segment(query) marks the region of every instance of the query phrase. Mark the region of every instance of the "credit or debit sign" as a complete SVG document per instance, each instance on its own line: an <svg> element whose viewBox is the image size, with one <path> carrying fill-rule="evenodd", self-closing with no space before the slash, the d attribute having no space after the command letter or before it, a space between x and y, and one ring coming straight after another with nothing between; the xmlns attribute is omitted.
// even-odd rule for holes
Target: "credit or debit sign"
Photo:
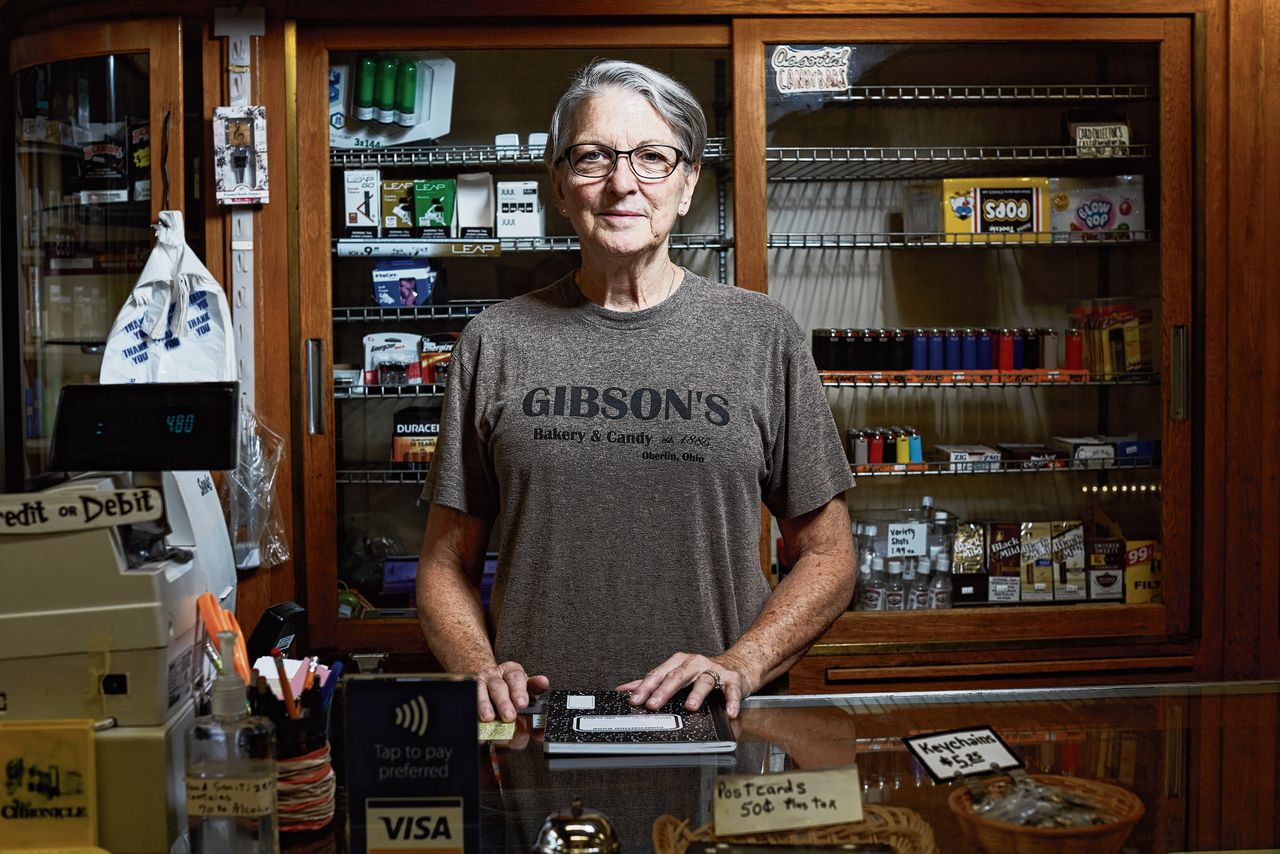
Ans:
<svg viewBox="0 0 1280 854"><path fill-rule="evenodd" d="M861 786L856 765L818 771L801 771L760 775L729 775L716 778L714 810L715 832L719 836L789 830L863 820Z"/></svg>
<svg viewBox="0 0 1280 854"><path fill-rule="evenodd" d="M887 552L889 557L922 556L927 553L927 526L922 523L893 523L888 526Z"/></svg>
<svg viewBox="0 0 1280 854"><path fill-rule="evenodd" d="M980 775L1024 767L1023 763L990 727L977 727L906 737L902 739L909 750L923 765L934 781L939 783L951 781L961 776Z"/></svg>
<svg viewBox="0 0 1280 854"><path fill-rule="evenodd" d="M13 494L0 497L0 534L40 534L72 531L134 523L158 519L163 513L163 501L158 490L147 488L136 488L124 490L104 491L87 490Z"/></svg>

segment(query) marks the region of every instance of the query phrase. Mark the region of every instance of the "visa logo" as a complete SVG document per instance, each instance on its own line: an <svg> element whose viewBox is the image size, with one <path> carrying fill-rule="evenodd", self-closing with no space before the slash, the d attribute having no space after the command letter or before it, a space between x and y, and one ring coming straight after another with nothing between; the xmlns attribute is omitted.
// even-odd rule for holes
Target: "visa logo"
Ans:
<svg viewBox="0 0 1280 854"><path fill-rule="evenodd" d="M446 852L462 852L464 820L463 815L463 802L461 798L371 798L366 800L366 849L371 854L382 852L427 851L439 854Z"/></svg>

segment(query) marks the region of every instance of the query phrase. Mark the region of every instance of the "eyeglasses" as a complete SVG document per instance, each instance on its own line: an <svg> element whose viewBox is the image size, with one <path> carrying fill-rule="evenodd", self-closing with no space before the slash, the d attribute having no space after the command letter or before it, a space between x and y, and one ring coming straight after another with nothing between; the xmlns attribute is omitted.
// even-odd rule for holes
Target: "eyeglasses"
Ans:
<svg viewBox="0 0 1280 854"><path fill-rule="evenodd" d="M639 178L653 180L670 177L685 156L679 149L673 146L657 144L641 146L630 150L618 150L602 144L584 143L569 146L556 162L567 160L571 170L578 176L588 178L605 178L613 173L621 156L626 155L633 173Z"/></svg>

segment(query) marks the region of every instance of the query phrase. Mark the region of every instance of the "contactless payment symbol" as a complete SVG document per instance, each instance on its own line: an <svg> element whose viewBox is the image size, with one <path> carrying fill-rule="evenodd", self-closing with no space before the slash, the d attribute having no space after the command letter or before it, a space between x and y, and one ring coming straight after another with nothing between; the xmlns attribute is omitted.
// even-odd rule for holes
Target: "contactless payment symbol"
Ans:
<svg viewBox="0 0 1280 854"><path fill-rule="evenodd" d="M424 698L420 695L399 706L395 709L395 724L420 736L425 736L428 728L428 707Z"/></svg>

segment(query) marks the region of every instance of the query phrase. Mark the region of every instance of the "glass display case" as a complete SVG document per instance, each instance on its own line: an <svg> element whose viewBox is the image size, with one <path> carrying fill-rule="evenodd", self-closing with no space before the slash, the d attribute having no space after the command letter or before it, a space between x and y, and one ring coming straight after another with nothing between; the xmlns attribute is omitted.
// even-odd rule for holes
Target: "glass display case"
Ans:
<svg viewBox="0 0 1280 854"><path fill-rule="evenodd" d="M16 318L7 319L15 334L6 357L18 363L20 408L6 410L6 435L20 438L7 442L6 487L18 490L46 470L56 405L62 385L97 381L102 349L117 313L143 267L153 244L152 224L165 206L182 203L181 27L177 20L122 24L114 27L72 27L15 40L9 57L15 91L16 209Z"/></svg>
<svg viewBox="0 0 1280 854"><path fill-rule="evenodd" d="M810 689L895 679L1013 675L1035 659L1089 656L1123 659L1143 646L1188 637L1191 587L1188 345L1191 316L1191 104L1189 31L1182 21L947 20L741 22L735 29L739 94L753 84L761 101L738 126L739 205L762 201L765 215L750 225L739 215L738 262L758 257L767 269L768 289L812 335L814 353L858 483L848 496L859 549L859 588L849 609L800 668ZM760 173L744 168L744 146L763 142ZM1173 654L1151 667L1185 668L1189 659Z"/></svg>
<svg viewBox="0 0 1280 854"><path fill-rule="evenodd" d="M314 178L300 185L301 210L327 210L303 236L302 261L306 428L302 450L307 475L305 564L314 643L349 649L421 650L424 644L415 618L413 586L426 509L418 499L430 464L452 342L466 321L496 302L545 286L577 266L577 239L556 209L543 158L545 131L556 100L574 72L609 48L609 57L635 60L675 74L702 101L711 137L694 203L670 241L676 262L715 280L733 280L728 141L729 110L727 28L695 27L666 30L546 30L544 45L523 29L337 32L309 31L299 37L299 123L329 131L303 138L299 164Z"/></svg>

